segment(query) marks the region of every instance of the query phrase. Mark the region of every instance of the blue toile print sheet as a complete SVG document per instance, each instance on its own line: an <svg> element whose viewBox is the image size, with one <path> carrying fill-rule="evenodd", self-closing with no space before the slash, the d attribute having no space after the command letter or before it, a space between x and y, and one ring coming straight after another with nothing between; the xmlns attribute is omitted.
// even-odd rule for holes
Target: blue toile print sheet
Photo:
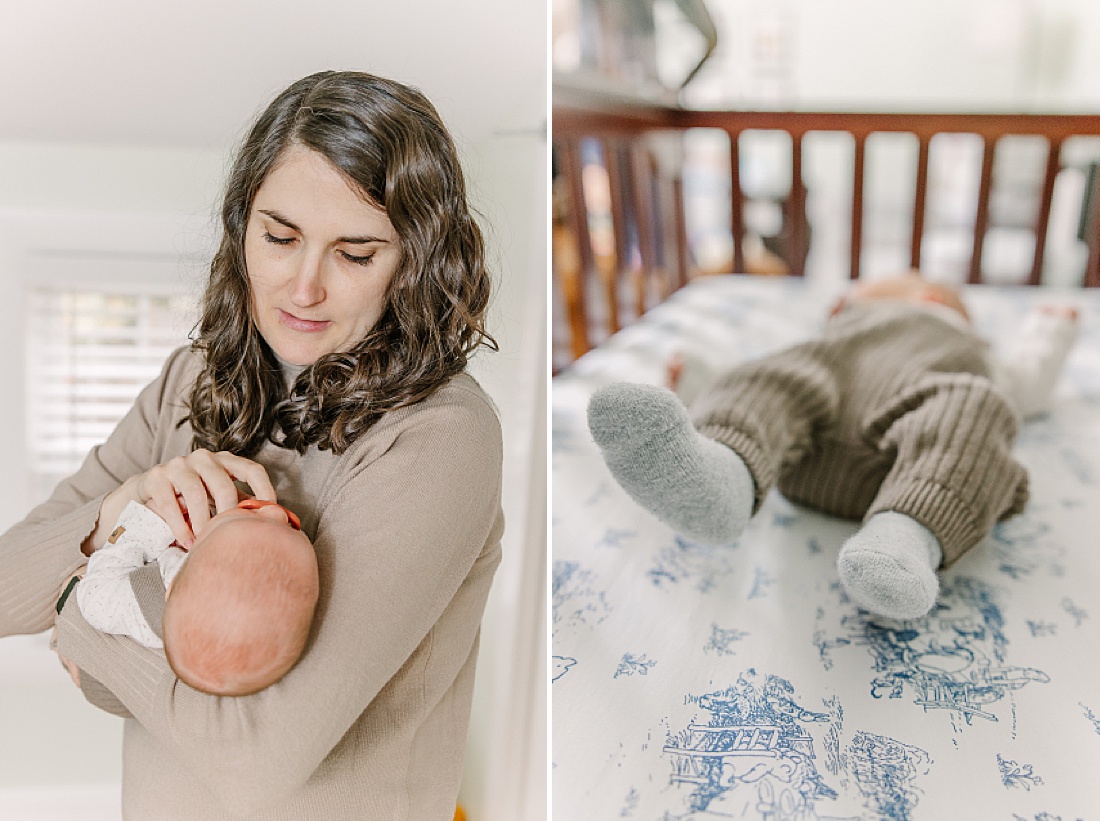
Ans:
<svg viewBox="0 0 1100 821"><path fill-rule="evenodd" d="M1045 821L1100 818L1100 292L978 287L964 292L977 328L998 348L1036 302L1070 302L1081 310L1082 334L1063 375L1053 412L1023 426L1016 453L1031 473L1031 499L1026 513L1007 522L941 576L940 602L928 617L905 623L870 617L846 598L834 568L838 549L858 525L799 508L773 492L738 542L712 547L683 539L633 503L610 477L587 431L584 408L593 389L617 379L662 384L667 356L678 350L689 364L715 369L796 343L817 333L837 291L797 281L726 276L695 281L553 380L552 768L554 817L560 821L612 819L927 819L1021 819Z"/></svg>

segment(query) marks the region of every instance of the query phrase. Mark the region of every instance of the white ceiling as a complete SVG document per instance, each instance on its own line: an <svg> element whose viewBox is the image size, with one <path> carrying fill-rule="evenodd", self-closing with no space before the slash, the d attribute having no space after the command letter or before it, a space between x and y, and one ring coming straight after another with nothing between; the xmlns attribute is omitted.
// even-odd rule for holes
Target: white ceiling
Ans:
<svg viewBox="0 0 1100 821"><path fill-rule="evenodd" d="M364 70L410 83L425 92L460 139L473 142L499 132L540 128L545 117L547 17L545 0L163 0L0 0L0 140L191 147L220 150L237 140L253 116L285 85L311 72L328 68Z"/></svg>

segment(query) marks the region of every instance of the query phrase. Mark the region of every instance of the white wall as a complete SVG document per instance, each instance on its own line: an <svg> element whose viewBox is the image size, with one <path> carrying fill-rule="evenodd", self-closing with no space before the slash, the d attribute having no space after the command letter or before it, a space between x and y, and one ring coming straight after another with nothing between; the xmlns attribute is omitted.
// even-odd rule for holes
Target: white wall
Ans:
<svg viewBox="0 0 1100 821"><path fill-rule="evenodd" d="M713 60L702 71L687 95L692 104L880 110L884 109L1100 111L1100 6L1090 0L922 0L918 2L881 2L877 0L707 0L720 32L720 43Z"/></svg>
<svg viewBox="0 0 1100 821"><path fill-rule="evenodd" d="M467 162L475 182L472 196L491 227L488 238L497 252L492 262L498 285L490 313L491 328L501 352L476 356L470 369L496 401L509 434L505 442L504 502L506 519L502 564L487 608L470 736L466 782L461 799L472 819L533 819L545 817L547 652L545 641L546 529L546 259L547 194L546 139L542 128L531 128L529 123L541 124L545 111L537 96L515 126L475 146Z"/></svg>

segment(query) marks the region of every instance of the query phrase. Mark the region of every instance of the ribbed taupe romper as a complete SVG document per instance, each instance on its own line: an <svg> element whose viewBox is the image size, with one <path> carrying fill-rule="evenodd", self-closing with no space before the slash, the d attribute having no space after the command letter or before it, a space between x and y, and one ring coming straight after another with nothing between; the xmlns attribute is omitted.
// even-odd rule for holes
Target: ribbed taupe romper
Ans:
<svg viewBox="0 0 1100 821"><path fill-rule="evenodd" d="M1027 499L1027 473L1010 453L1019 418L1004 395L992 384L985 345L974 335L923 309L899 303L871 303L849 306L829 323L821 338L744 365L723 376L691 406L692 418L699 432L732 448L745 460L756 482L756 509L773 485L791 500L836 516L859 520L887 509L906 514L929 528L941 543L946 566L980 541L998 520L1022 511Z"/></svg>

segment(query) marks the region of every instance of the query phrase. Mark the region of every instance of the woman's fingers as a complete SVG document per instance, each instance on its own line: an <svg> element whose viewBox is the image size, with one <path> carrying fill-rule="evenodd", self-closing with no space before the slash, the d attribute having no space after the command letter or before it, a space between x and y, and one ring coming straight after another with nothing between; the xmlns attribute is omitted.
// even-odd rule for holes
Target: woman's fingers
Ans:
<svg viewBox="0 0 1100 821"><path fill-rule="evenodd" d="M194 541L194 534L183 514L177 496L181 497L188 510L193 510L197 507L205 508L206 491L202 481L194 472L188 470L181 457L164 464L155 466L145 473L139 485L139 493L142 503L152 502L158 513L165 520L177 541L186 548Z"/></svg>
<svg viewBox="0 0 1100 821"><path fill-rule="evenodd" d="M234 480L247 483L256 498L277 502L275 491L264 467L255 461L223 451L215 453L200 449L184 456L177 457L146 472L138 482L139 501L149 504L166 522L177 540L185 547L189 547L211 518L210 502L217 514L236 507L240 494Z"/></svg>
<svg viewBox="0 0 1100 821"><path fill-rule="evenodd" d="M197 510L194 502L187 498L189 514L193 531L199 534L211 517L209 502L213 502L215 512L219 513L235 507L237 503L237 492L233 476L223 463L222 454L203 450L197 450L184 457L184 462L200 481L203 487L201 502L202 510Z"/></svg>
<svg viewBox="0 0 1100 821"><path fill-rule="evenodd" d="M249 485L255 498L274 502L278 501L274 488L263 465L249 459L228 452L222 451L213 455L223 467L230 476ZM238 501L234 491L233 500L228 506L235 506ZM218 513L224 509L219 505Z"/></svg>

